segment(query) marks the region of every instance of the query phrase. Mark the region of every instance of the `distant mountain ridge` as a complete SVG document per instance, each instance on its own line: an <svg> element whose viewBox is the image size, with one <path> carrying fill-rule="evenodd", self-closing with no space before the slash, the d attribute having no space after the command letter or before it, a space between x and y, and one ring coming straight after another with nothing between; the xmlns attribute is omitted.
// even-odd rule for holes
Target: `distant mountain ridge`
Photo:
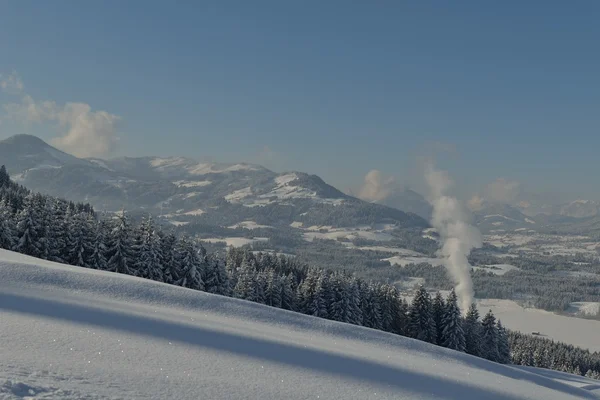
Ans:
<svg viewBox="0 0 600 400"><path fill-rule="evenodd" d="M147 211L180 221L202 218L208 223L219 225L237 223L249 219L268 218L270 223L287 226L297 220L313 224L331 222L331 215L340 215L346 224L375 223L391 223L406 227L425 227L429 224L421 217L381 205L371 204L345 194L316 176L300 172L275 173L259 165L244 163L203 163L186 157L123 157L105 160L96 158L81 159L58 150L37 137L28 135L16 135L0 142L0 157L13 179L34 190L79 201L89 202L98 210L116 211L122 208Z"/></svg>

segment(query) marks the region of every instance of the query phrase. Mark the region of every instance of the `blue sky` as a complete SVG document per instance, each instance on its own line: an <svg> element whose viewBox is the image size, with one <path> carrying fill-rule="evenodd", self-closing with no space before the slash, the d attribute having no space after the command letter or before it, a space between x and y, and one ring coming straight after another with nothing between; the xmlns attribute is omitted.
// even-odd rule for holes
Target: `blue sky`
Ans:
<svg viewBox="0 0 600 400"><path fill-rule="evenodd" d="M456 149L440 161L466 190L475 191L499 177L518 182L532 190L550 190L599 197L597 170L600 139L600 3L595 1L459 2L339 1L258 1L168 2L110 1L13 1L2 3L0 15L0 71L4 79L15 71L25 87L0 94L1 104L42 106L44 101L54 102L43 117L4 115L0 129L0 138L23 132L37 134L46 139L68 135L53 142L77 153L100 155L182 155L211 160L260 162L277 170L300 170L317 174L342 189L358 185L369 170L376 169L400 182L417 183L418 159L442 146ZM102 125L99 132L121 138L107 146L92 144L95 132L84 132L89 122ZM72 121L79 115L86 117L85 124ZM68 107L69 102L90 107Z"/></svg>

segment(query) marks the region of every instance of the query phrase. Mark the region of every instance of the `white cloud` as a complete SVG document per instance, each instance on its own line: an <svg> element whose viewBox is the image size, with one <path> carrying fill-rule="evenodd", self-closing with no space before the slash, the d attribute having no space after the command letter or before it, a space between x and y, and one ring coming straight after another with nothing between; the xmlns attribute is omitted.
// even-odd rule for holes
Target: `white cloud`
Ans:
<svg viewBox="0 0 600 400"><path fill-rule="evenodd" d="M21 93L24 89L24 84L19 76L15 71L10 74L6 75L0 74L0 90L7 93L12 94L17 94Z"/></svg>
<svg viewBox="0 0 600 400"><path fill-rule="evenodd" d="M366 201L380 201L385 199L393 192L395 181L394 177L389 177L385 178L379 170L374 169L368 172L365 177L363 184L359 190L358 197L359 198Z"/></svg>
<svg viewBox="0 0 600 400"><path fill-rule="evenodd" d="M58 128L60 136L52 139L51 143L57 147L78 157L104 157L113 152L118 141L117 130L117 124L121 117L104 111L92 111L91 106L85 103L68 102L60 106L55 101L36 101L29 95L23 92L25 86L17 74L14 73L6 77L2 76L0 82L0 89L6 93L20 96L20 102L6 104L3 106L5 119L11 119L26 124L38 123L36 124L49 123Z"/></svg>
<svg viewBox="0 0 600 400"><path fill-rule="evenodd" d="M467 204L469 209L472 211L478 211L482 209L484 205L485 201L484 198L479 195L475 194L477 195L472 196L470 200L469 200Z"/></svg>
<svg viewBox="0 0 600 400"><path fill-rule="evenodd" d="M521 186L519 182L514 181L510 181L504 178L498 178L487 186L484 193L484 197L489 201L495 203L511 204L515 202L521 193Z"/></svg>

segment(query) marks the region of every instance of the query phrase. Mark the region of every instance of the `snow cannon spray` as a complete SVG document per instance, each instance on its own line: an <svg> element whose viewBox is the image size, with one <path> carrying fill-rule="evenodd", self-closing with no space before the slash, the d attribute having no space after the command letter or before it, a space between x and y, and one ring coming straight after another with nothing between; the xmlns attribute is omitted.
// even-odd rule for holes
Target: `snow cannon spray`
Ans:
<svg viewBox="0 0 600 400"><path fill-rule="evenodd" d="M482 246L482 236L479 230L471 224L471 214L458 199L447 194L453 183L446 171L437 170L432 163L426 169L425 177L430 190L429 201L433 208L431 224L437 230L440 237L441 247L438 251L438 256L445 258L444 264L456 285L455 289L463 312L467 311L473 300L473 286L470 273L471 267L468 261L468 256L471 250Z"/></svg>

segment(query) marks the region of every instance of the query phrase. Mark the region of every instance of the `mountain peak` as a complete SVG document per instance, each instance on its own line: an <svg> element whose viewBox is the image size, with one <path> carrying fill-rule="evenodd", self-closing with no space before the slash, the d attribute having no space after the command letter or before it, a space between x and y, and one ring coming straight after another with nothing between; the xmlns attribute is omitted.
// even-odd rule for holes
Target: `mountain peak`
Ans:
<svg viewBox="0 0 600 400"><path fill-rule="evenodd" d="M25 134L17 134L1 141L0 142L1 144L15 146L22 149L28 148L30 149L37 148L41 148L52 147L39 137L33 135Z"/></svg>

